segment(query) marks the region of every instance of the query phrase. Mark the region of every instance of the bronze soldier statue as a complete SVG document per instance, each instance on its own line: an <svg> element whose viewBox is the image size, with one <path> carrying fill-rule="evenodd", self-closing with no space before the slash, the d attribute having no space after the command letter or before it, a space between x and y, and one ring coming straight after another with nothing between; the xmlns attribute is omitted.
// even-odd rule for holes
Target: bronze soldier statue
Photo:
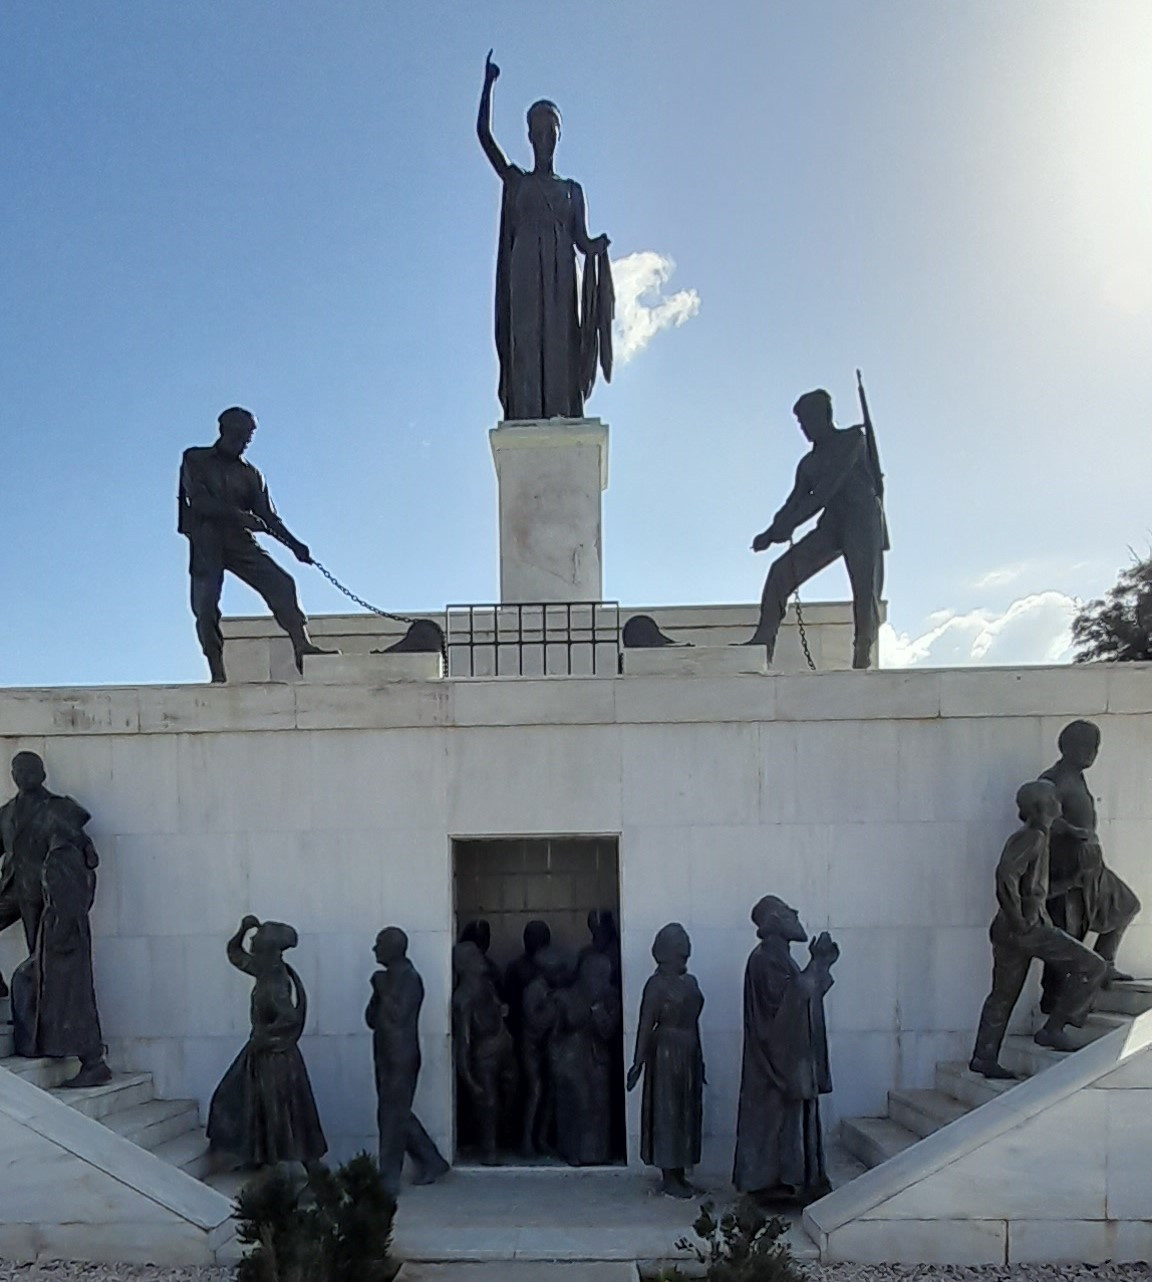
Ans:
<svg viewBox="0 0 1152 1282"><path fill-rule="evenodd" d="M301 563L312 564L310 549L290 532L276 512L261 472L243 458L257 426L255 417L248 410L234 406L219 414L219 439L211 446L190 448L184 452L180 474L178 530L190 540L191 604L202 649L208 661L213 683L225 682L220 602L225 571L229 571L258 592L292 642L299 670L304 655L326 653L311 642L292 578L257 544L254 534L267 534L287 546Z"/></svg>
<svg viewBox="0 0 1152 1282"><path fill-rule="evenodd" d="M759 553L775 543L791 543L794 530L822 512L816 526L771 565L763 591L760 618L756 631L745 644L764 646L771 663L779 627L786 613L788 598L804 583L841 556L846 563L853 594L854 626L853 668L869 668L878 635L884 572L883 555L889 546L882 496L883 485L869 423L841 430L834 425L831 396L821 388L802 395L792 408L802 431L813 446L798 466L794 488L768 528L753 539L752 550Z"/></svg>

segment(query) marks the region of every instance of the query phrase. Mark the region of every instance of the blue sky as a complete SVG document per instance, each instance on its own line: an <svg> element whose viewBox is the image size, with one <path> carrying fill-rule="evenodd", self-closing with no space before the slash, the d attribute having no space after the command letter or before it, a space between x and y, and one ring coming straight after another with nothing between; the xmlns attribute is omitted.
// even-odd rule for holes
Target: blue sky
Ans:
<svg viewBox="0 0 1152 1282"><path fill-rule="evenodd" d="M499 188L475 141L474 120L486 49L497 51L495 132L512 159L527 160L523 112L540 95L556 99L565 117L557 168L584 184L593 232L608 231L623 282L620 344L637 349L587 407L612 425L611 486L605 498L605 593L633 605L755 600L768 562L747 550L785 495L803 444L788 410L801 390L827 385L843 422L854 421L852 369L863 366L889 482L891 661L1020 662L1059 655L1071 597L1102 593L1133 548L1148 546L1152 406L1152 7L1146 0L861 0L423 4L233 0L232 4L10 0L0 10L4 182L0 186L0 381L5 467L0 501L1 685L200 680L204 674L186 601L186 547L175 531L175 473L183 447L212 440L216 413L233 402L251 406L262 424L251 451L290 527L363 596L402 611L497 596L495 488L486 432L499 415L490 319ZM309 613L340 612L343 600L312 570L299 568L302 599ZM807 588L808 599L844 597L847 580L837 566ZM259 599L231 584L227 612L259 613Z"/></svg>

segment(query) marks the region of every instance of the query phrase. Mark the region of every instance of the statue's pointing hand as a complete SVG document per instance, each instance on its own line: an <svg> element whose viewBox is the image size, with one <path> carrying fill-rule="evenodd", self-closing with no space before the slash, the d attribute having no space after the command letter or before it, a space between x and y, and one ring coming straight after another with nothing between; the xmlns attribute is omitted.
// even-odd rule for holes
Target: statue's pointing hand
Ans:
<svg viewBox="0 0 1152 1282"><path fill-rule="evenodd" d="M492 56L493 50L489 49L486 60L485 73L486 82L490 84L494 83L499 77L501 73L500 67L492 61Z"/></svg>

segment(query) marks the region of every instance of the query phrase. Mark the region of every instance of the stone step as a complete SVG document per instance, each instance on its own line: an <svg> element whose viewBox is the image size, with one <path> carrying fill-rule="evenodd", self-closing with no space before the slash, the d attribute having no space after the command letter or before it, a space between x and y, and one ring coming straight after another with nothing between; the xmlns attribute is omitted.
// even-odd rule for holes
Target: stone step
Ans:
<svg viewBox="0 0 1152 1282"><path fill-rule="evenodd" d="M105 1126L141 1147L150 1150L167 1141L199 1127L198 1107L195 1101L155 1099L105 1116L102 1120Z"/></svg>
<svg viewBox="0 0 1152 1282"><path fill-rule="evenodd" d="M208 1139L202 1128L197 1125L183 1133L153 1147L152 1152L170 1165L177 1167L194 1178L205 1181L215 1168L215 1160L210 1151Z"/></svg>
<svg viewBox="0 0 1152 1282"><path fill-rule="evenodd" d="M48 1092L78 1112L96 1120L104 1120L113 1114L151 1101L154 1097L154 1086L151 1074L146 1073L116 1074L110 1083L100 1086L73 1089L55 1088Z"/></svg>
<svg viewBox="0 0 1152 1282"><path fill-rule="evenodd" d="M0 1061L0 1066L12 1072L42 1089L50 1089L73 1077L79 1069L79 1061L74 1057L62 1059L40 1058L29 1058L13 1056Z"/></svg>
<svg viewBox="0 0 1152 1282"><path fill-rule="evenodd" d="M864 1118L846 1119L841 1124L841 1140L845 1148L868 1167L874 1167L903 1151L918 1141L919 1136L889 1118Z"/></svg>
<svg viewBox="0 0 1152 1282"><path fill-rule="evenodd" d="M1089 1015L1083 1028L1076 1028L1070 1025L1066 1027L1065 1032L1078 1049L1088 1045L1121 1027L1127 1027L1132 1023L1132 1017L1121 1014L1095 1011Z"/></svg>
<svg viewBox="0 0 1152 1282"><path fill-rule="evenodd" d="M970 1112L971 1106L950 1095L935 1089L898 1089L888 1093L889 1118L917 1136L922 1137L929 1135Z"/></svg>
<svg viewBox="0 0 1152 1282"><path fill-rule="evenodd" d="M1094 1008L1096 1012L1128 1015L1134 1017L1152 1008L1152 981L1140 980L1124 983L1118 983L1100 991L1095 999Z"/></svg>
<svg viewBox="0 0 1152 1282"><path fill-rule="evenodd" d="M7 1024L11 1022L11 1002L10 997L6 996L0 999L0 1024Z"/></svg>
<svg viewBox="0 0 1152 1282"><path fill-rule="evenodd" d="M936 1089L971 1107L977 1107L994 1099L1013 1086L1016 1082L988 1079L970 1071L965 1062L941 1062L936 1065L935 1076Z"/></svg>

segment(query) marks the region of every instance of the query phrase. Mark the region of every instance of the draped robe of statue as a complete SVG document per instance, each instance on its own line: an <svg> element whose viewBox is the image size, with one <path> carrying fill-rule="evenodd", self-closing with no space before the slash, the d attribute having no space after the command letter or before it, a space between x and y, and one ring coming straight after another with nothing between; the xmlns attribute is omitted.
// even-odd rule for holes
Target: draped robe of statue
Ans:
<svg viewBox="0 0 1152 1282"><path fill-rule="evenodd" d="M102 1035L93 982L92 943L89 915L95 897L96 875L89 863L86 850L70 841L56 837L46 855L42 873L43 902L34 951L13 977L14 1034L17 1054L32 1057L78 1057L85 1063L98 1062L102 1056ZM87 841L81 833L76 841Z"/></svg>
<svg viewBox="0 0 1152 1282"><path fill-rule="evenodd" d="M598 363L609 381L612 368L611 324L615 305L608 253L586 254L582 287L578 292L575 253L578 220L583 221L584 197L577 182L550 174L539 174L510 164L504 180L497 265L495 315L496 343L500 367L499 393L505 420L532 420L584 416L584 402L593 387Z"/></svg>
<svg viewBox="0 0 1152 1282"><path fill-rule="evenodd" d="M818 1097L832 1090L823 1003L832 978L801 969L791 955L787 939L772 933L749 955L744 982L744 1042L733 1181L738 1191L751 1193L768 1190L820 1192L827 1188Z"/></svg>

